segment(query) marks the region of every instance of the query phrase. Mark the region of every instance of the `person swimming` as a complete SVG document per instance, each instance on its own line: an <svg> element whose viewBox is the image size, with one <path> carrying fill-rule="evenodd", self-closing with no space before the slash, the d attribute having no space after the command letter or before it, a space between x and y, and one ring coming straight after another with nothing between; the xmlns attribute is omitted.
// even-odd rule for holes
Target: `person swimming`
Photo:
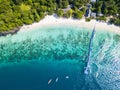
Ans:
<svg viewBox="0 0 120 90"><path fill-rule="evenodd" d="M68 77L70 76L66 76L66 79L70 78Z"/></svg>

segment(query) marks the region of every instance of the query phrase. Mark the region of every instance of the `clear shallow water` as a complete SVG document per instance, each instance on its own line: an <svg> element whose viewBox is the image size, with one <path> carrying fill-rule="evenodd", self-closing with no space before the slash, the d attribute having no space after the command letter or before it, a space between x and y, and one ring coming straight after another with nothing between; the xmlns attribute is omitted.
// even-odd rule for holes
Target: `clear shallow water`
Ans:
<svg viewBox="0 0 120 90"><path fill-rule="evenodd" d="M88 29L71 26L50 26L52 27L37 28L33 30L26 31L22 31L18 32L18 34L12 36L10 35L6 37L0 37L0 64L1 62L0 69L0 90L111 90L119 90L120 88L120 36L112 33L96 31L95 34L92 45L92 50L90 60L90 71L92 72L87 75L83 74L87 63L86 62L87 56L88 58L89 43L92 31ZM48 81L52 78L52 82L48 85ZM56 78L58 78L58 82L55 82ZM70 76L67 80L66 76Z"/></svg>

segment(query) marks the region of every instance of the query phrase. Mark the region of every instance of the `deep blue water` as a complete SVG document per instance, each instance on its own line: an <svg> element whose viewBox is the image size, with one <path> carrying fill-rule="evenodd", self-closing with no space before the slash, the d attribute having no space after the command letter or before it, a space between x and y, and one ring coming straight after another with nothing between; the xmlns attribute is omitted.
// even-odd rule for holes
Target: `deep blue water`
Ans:
<svg viewBox="0 0 120 90"><path fill-rule="evenodd" d="M44 61L37 63L39 62L31 62L28 64L22 64L9 66L0 68L0 90L74 90L74 88L77 88L82 87L82 83L81 85L77 84L80 82L84 82L84 77L81 72L82 72L82 70L79 66L78 62L72 61L73 62L69 62L68 60L64 61L60 61L62 62L56 61L53 62L49 61ZM49 78L50 79L52 79L52 82L48 85ZM58 82L55 81L58 76ZM66 76L70 76L69 77L67 80Z"/></svg>
<svg viewBox="0 0 120 90"><path fill-rule="evenodd" d="M90 60L89 65L90 73L86 75L84 72L87 62L86 62L88 57L90 40L92 32L93 31L86 28L83 28L71 26L66 26L62 25L64 26L53 26L49 27L37 28L33 30L27 30L18 32L16 35L9 35L5 37L0 37L0 90L120 90L120 35L114 34L116 33L104 32L96 31L92 42L92 46L91 55L89 58ZM51 80L51 84L48 84L49 80ZM57 78L59 80L56 82Z"/></svg>

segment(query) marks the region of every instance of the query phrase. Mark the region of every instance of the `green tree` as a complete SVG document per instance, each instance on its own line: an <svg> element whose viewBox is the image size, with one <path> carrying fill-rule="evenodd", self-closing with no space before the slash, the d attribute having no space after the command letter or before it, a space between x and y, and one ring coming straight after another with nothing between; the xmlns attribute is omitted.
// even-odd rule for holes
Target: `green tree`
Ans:
<svg viewBox="0 0 120 90"><path fill-rule="evenodd" d="M106 21L107 20L105 16L100 16L102 17L97 17L97 20L104 21Z"/></svg>
<svg viewBox="0 0 120 90"><path fill-rule="evenodd" d="M19 4L23 3L23 0L13 0L15 4Z"/></svg>
<svg viewBox="0 0 120 90"><path fill-rule="evenodd" d="M33 13L35 22L39 22L40 21L40 17L35 8L34 10L33 8L32 13Z"/></svg>
<svg viewBox="0 0 120 90"><path fill-rule="evenodd" d="M71 17L72 16L74 11L71 9L67 11L68 15Z"/></svg>
<svg viewBox="0 0 120 90"><path fill-rule="evenodd" d="M83 17L84 13L82 11L78 11L74 13L74 18L81 19Z"/></svg>
<svg viewBox="0 0 120 90"><path fill-rule="evenodd" d="M69 13L65 13L64 12L63 17L68 18L70 18L70 14Z"/></svg>
<svg viewBox="0 0 120 90"><path fill-rule="evenodd" d="M60 17L62 17L64 13L62 9L60 9L57 11L57 15Z"/></svg>
<svg viewBox="0 0 120 90"><path fill-rule="evenodd" d="M42 12L40 12L39 15L40 15L40 19L43 19L45 16L46 15Z"/></svg>
<svg viewBox="0 0 120 90"><path fill-rule="evenodd" d="M23 23L28 25L31 24L32 24L32 20L28 17L23 17Z"/></svg>
<svg viewBox="0 0 120 90"><path fill-rule="evenodd" d="M67 8L69 4L68 0L66 0L62 2L62 8Z"/></svg>

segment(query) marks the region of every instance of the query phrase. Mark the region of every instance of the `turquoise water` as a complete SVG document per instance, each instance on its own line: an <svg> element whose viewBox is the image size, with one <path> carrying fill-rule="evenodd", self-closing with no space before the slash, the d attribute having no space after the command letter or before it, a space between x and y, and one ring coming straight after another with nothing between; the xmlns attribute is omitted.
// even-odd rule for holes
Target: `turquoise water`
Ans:
<svg viewBox="0 0 120 90"><path fill-rule="evenodd" d="M90 73L86 75L84 72L85 68L87 64L86 60L88 59L89 46L92 30L91 30L87 28L80 28L80 27L60 25L61 26L52 26L33 29L21 31L14 35L9 35L5 37L0 37L0 90L119 90L120 88L120 35L114 34L116 33L104 32L96 31L92 43L92 48L89 65ZM51 80L51 84L48 84L49 80Z"/></svg>

